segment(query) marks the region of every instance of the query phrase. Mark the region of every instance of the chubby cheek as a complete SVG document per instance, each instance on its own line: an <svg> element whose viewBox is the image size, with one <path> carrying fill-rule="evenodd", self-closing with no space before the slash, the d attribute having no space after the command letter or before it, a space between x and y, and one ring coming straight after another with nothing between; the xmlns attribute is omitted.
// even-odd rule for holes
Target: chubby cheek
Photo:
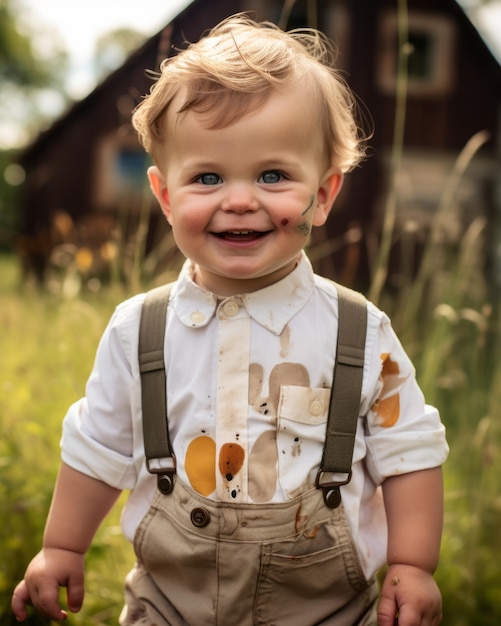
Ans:
<svg viewBox="0 0 501 626"><path fill-rule="evenodd" d="M185 214L179 215L174 212L171 216L170 223L174 240L177 246L185 256L193 259L196 253L196 250L201 248L200 238L204 229L197 225L197 221L194 216Z"/></svg>
<svg viewBox="0 0 501 626"><path fill-rule="evenodd" d="M195 210L188 210L176 211L172 211L170 222L174 230L183 235L198 233L206 227L206 220Z"/></svg>
<svg viewBox="0 0 501 626"><path fill-rule="evenodd" d="M289 217L283 217L280 223L283 228L306 238L311 234L311 226L312 214L315 204L315 195L311 194L305 206L298 215L296 215Z"/></svg>

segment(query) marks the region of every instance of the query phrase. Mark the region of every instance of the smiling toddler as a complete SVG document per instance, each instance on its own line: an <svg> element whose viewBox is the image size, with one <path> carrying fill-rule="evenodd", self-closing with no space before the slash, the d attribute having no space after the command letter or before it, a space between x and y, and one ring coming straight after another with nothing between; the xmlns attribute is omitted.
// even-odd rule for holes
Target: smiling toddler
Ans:
<svg viewBox="0 0 501 626"><path fill-rule="evenodd" d="M56 621L67 617L58 600L58 587L67 587L68 609L78 612L83 600L84 558L96 530L122 490L131 490L122 518L123 533L134 545L137 561L127 580L121 626L204 626L272 626L394 626L436 626L441 621L441 597L433 577L440 549L443 497L441 467L449 451L437 409L427 405L416 382L414 369L384 313L368 302L362 388L351 470L336 503L325 497L318 479L324 448L336 352L341 289L336 284L315 274L304 250L313 228L326 223L345 175L364 158L364 140L356 124L354 97L335 70L326 39L314 30L287 33L239 14L224 21L199 41L163 63L158 80L134 113L133 123L154 164L147 170L150 184L186 262L170 293L164 349L169 437L175 461L174 491L164 493L145 463L138 350L139 327L144 293L119 304L102 338L84 398L70 407L64 421L61 468L40 554L36 555L13 595L12 607L19 621L25 619L27 602ZM385 563L389 568L380 590L374 576Z"/></svg>

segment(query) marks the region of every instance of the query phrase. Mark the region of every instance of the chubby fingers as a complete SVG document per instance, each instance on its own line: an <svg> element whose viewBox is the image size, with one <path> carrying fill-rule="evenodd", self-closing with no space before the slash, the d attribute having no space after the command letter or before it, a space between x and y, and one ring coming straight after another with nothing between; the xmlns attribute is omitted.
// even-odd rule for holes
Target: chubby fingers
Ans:
<svg viewBox="0 0 501 626"><path fill-rule="evenodd" d="M69 576L67 587L67 601L69 610L73 613L78 612L82 607L84 596L84 579L81 572L75 572Z"/></svg>
<svg viewBox="0 0 501 626"><path fill-rule="evenodd" d="M385 594L381 596L378 608L378 626L393 626L398 623L398 604L396 598Z"/></svg>
<svg viewBox="0 0 501 626"><path fill-rule="evenodd" d="M24 579L17 586L14 591L11 603L12 610L15 616L18 621L24 621L28 617L27 606L31 605L42 614L57 621L65 620L68 613L60 608L58 599L59 595L59 586L57 582L45 585L39 588L34 587L30 588Z"/></svg>
<svg viewBox="0 0 501 626"><path fill-rule="evenodd" d="M28 588L24 580L18 584L14 590L12 597L11 603L11 607L15 617L19 621L24 621L27 617L27 613L26 606L31 603L31 599Z"/></svg>

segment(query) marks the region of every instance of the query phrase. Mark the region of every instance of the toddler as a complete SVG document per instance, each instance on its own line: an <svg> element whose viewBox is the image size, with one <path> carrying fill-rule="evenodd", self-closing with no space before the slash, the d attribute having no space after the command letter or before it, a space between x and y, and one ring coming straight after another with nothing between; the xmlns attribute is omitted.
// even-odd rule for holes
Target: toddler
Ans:
<svg viewBox="0 0 501 626"><path fill-rule="evenodd" d="M325 502L316 480L322 457L337 344L338 292L336 284L315 274L304 251L313 227L325 225L345 175L363 159L365 145L354 116L354 98L333 68L326 40L314 30L286 32L239 14L224 21L201 40L163 63L158 80L133 115L133 123L153 163L147 172L151 186L186 262L170 293L164 350L169 433L175 460L173 493L163 493L145 463L138 356L139 325L144 293L118 306L101 340L84 398L70 407L63 424L62 461L40 553L34 557L13 595L12 608L18 620L27 619L27 603L56 621L67 617L58 600L59 587L66 587L69 611L79 611L84 597L84 558L95 532L123 489L131 491L121 519L125 535L133 544L138 561L127 578L121 626L199 626L213 624L224 626L369 626L436 626L441 621L441 596L432 576L439 558L443 502L441 466L448 455L445 433L436 410L425 403L411 364L384 313L369 302L361 398L350 480L340 488L341 504ZM381 589L377 588L374 575L385 563L389 567Z"/></svg>

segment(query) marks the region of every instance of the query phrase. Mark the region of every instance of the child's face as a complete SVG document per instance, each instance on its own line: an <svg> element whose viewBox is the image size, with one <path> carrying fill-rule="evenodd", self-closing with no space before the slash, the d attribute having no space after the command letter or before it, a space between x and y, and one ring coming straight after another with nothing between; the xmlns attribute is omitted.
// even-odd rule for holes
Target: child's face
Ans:
<svg viewBox="0 0 501 626"><path fill-rule="evenodd" d="M180 250L195 263L195 281L207 289L222 296L253 291L267 286L281 279L294 269L300 252L308 241L312 226L323 225L342 182L342 176L326 163L320 127L318 107L306 89L296 86L285 92L273 92L262 107L224 128L208 129L202 115L189 111L176 120L173 114L168 114L167 125L169 144L165 149L163 169L152 167L148 172L152 188L173 230L173 235Z"/></svg>

